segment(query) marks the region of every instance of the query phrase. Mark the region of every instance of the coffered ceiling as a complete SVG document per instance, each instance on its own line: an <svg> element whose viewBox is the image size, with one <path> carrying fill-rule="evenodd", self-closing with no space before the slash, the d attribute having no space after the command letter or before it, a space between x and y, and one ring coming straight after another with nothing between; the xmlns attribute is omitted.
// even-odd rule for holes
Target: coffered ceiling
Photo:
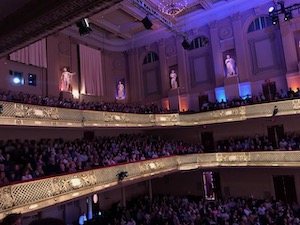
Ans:
<svg viewBox="0 0 300 225"><path fill-rule="evenodd" d="M0 0L0 57L60 30L67 34L100 47L100 44L113 50L118 50L122 51L132 47L133 42L137 45L143 45L150 41L163 37L172 35L172 31L176 30L177 35L195 26L199 27L210 22L240 11L247 9L259 4L263 4L271 0L180 0L186 3L186 8L175 16L166 15L160 11L158 6L165 0L56 0L49 0L45 1L37 0ZM83 37L79 37L78 28L74 24L83 17L88 17L93 31L90 35ZM153 24L150 30L147 30L141 21L147 16ZM150 13L143 7L135 2L143 3L157 15Z"/></svg>

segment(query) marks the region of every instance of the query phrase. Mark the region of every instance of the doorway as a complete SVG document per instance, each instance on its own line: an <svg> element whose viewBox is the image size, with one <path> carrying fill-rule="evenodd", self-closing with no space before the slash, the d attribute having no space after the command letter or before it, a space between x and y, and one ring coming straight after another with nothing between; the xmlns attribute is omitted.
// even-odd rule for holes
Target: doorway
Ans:
<svg viewBox="0 0 300 225"><path fill-rule="evenodd" d="M263 93L267 101L272 101L276 95L276 82L267 82L263 84L262 85Z"/></svg>
<svg viewBox="0 0 300 225"><path fill-rule="evenodd" d="M290 203L297 202L297 198L295 186L294 176L290 175L286 175L282 176L273 176L274 187L275 191L276 199L279 200L283 201L285 203Z"/></svg>
<svg viewBox="0 0 300 225"><path fill-rule="evenodd" d="M203 145L205 150L203 151L207 153L208 152L215 152L214 149L214 145L213 132L201 132L201 137L202 145Z"/></svg>
<svg viewBox="0 0 300 225"><path fill-rule="evenodd" d="M279 149L279 143L284 137L284 130L283 125L276 125L268 127L268 137L274 147L274 148Z"/></svg>

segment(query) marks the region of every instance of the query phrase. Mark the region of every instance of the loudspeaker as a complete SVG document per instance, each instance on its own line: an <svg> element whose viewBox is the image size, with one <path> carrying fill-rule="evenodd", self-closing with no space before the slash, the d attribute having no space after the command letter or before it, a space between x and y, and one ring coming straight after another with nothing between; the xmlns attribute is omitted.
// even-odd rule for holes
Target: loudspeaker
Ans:
<svg viewBox="0 0 300 225"><path fill-rule="evenodd" d="M182 43L182 45L185 50L189 50L191 46L189 42L185 39L184 39Z"/></svg>
<svg viewBox="0 0 300 225"><path fill-rule="evenodd" d="M142 22L145 28L149 30L149 28L150 30L153 24L152 23L147 16L140 22Z"/></svg>

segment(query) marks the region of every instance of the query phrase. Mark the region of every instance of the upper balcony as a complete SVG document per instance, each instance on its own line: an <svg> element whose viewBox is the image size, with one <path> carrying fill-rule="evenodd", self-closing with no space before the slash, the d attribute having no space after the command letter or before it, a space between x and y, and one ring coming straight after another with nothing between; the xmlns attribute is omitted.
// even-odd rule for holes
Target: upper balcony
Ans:
<svg viewBox="0 0 300 225"><path fill-rule="evenodd" d="M112 112L81 110L51 107L37 105L33 105L0 101L1 110L0 113L0 125L22 126L45 127L71 127L75 128L94 127L128 127L135 128L183 126L195 126L207 124L223 123L228 122L243 121L248 119L272 117L275 106L279 109L275 116L296 115L300 113L300 99L294 99L292 100L281 101L275 102L258 104L225 109L213 111L191 114L182 114L178 113L168 114L140 114Z"/></svg>

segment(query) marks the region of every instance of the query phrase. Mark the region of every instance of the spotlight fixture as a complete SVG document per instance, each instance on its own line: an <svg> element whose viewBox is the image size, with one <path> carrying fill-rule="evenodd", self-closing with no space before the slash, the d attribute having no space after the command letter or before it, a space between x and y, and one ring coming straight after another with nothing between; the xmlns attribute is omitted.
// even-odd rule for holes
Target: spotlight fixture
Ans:
<svg viewBox="0 0 300 225"><path fill-rule="evenodd" d="M272 20L272 24L275 25L279 23L279 17L277 16L275 16L271 18Z"/></svg>
<svg viewBox="0 0 300 225"><path fill-rule="evenodd" d="M284 16L284 20L287 21L288 21L293 18L292 11L288 10L290 11L285 11Z"/></svg>
<svg viewBox="0 0 300 225"><path fill-rule="evenodd" d="M76 23L77 27L79 28L79 32L81 36L85 36L91 33L92 31L91 27L90 26L88 18L84 18L82 19Z"/></svg>
<svg viewBox="0 0 300 225"><path fill-rule="evenodd" d="M269 13L273 12L275 10L274 6L271 6L268 11L269 11Z"/></svg>
<svg viewBox="0 0 300 225"><path fill-rule="evenodd" d="M274 25L278 23L279 21L279 14L284 14L284 21L288 21L293 18L292 11L295 10L300 10L300 4L296 4L286 7L285 8L285 3L284 1L280 1L276 4L280 5L280 9L276 9L276 7L273 7L273 6L269 8L269 15L271 18Z"/></svg>
<svg viewBox="0 0 300 225"><path fill-rule="evenodd" d="M122 181L125 177L128 177L128 172L126 171L122 171L116 174L118 181L118 182Z"/></svg>
<svg viewBox="0 0 300 225"><path fill-rule="evenodd" d="M152 25L153 25L149 18L147 16L140 22L142 22L144 26L147 30L151 29Z"/></svg>
<svg viewBox="0 0 300 225"><path fill-rule="evenodd" d="M185 37L182 43L182 45L185 50L189 50L191 48L191 44L188 42L186 38Z"/></svg>

